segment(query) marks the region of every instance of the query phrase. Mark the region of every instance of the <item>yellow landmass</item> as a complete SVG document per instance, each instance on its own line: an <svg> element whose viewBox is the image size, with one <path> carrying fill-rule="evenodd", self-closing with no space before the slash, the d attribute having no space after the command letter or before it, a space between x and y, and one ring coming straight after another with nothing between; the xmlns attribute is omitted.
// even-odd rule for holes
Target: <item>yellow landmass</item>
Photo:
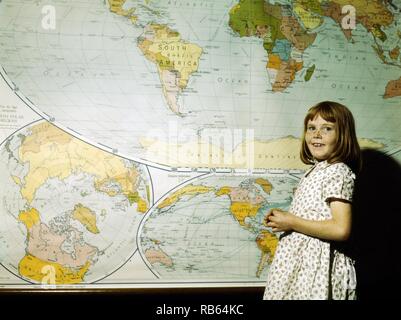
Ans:
<svg viewBox="0 0 401 320"><path fill-rule="evenodd" d="M21 194L28 204L31 203L38 188L50 178L57 178L61 180L65 179L73 173L78 171L87 173L95 177L95 187L98 191L112 194L116 194L116 189L109 189L109 185L118 185L118 193L122 194L126 196L136 190L136 185L139 174L135 167L127 168L123 160L113 155L91 146L73 137L49 123L45 122L32 127L31 131L32 133L25 138L19 149L19 156L22 162L29 162L29 170L24 179L23 187L21 189Z"/></svg>
<svg viewBox="0 0 401 320"><path fill-rule="evenodd" d="M156 63L159 68L159 70L171 70L169 71L175 70L173 61L170 60L170 59L159 52L156 51L156 52L149 51L144 55L151 60ZM150 48L152 46L151 44ZM154 60L153 58L154 56Z"/></svg>
<svg viewBox="0 0 401 320"><path fill-rule="evenodd" d="M263 231L259 234L257 239L256 239L258 247L261 251L265 253L269 253L271 256L271 261L275 253L278 243L278 239L276 235L268 231L264 230L261 230Z"/></svg>
<svg viewBox="0 0 401 320"><path fill-rule="evenodd" d="M240 169L244 168L259 169L294 169L305 170L310 167L301 162L299 154L301 146L301 140L292 136L264 141L247 139L246 141L240 143L232 150L222 148L212 143L206 143L198 140L181 144L169 144L159 140L141 138L140 142L152 161L165 164L173 167L210 168L227 168ZM384 147L384 145L373 140L361 138L359 141L361 147L380 148Z"/></svg>
<svg viewBox="0 0 401 320"><path fill-rule="evenodd" d="M156 162L176 167L235 168L256 168L299 169L304 170L309 167L302 163L299 156L300 146L301 148L300 139L293 137L286 137L268 141L251 140L247 140L237 144L234 150L226 149L220 147L215 144L195 141L182 144L168 144L163 141L159 141L154 139L140 139L141 145L145 148L149 158Z"/></svg>
<svg viewBox="0 0 401 320"><path fill-rule="evenodd" d="M161 241L156 239L149 239L156 245L160 245L161 243Z"/></svg>
<svg viewBox="0 0 401 320"><path fill-rule="evenodd" d="M130 18L130 20L132 24L136 24L136 23L138 20L138 16L134 15L131 15Z"/></svg>
<svg viewBox="0 0 401 320"><path fill-rule="evenodd" d="M304 25L306 29L313 29L321 25L324 21L321 17L317 16L312 13L308 11L299 3L295 3L294 7L294 11L298 16Z"/></svg>
<svg viewBox="0 0 401 320"><path fill-rule="evenodd" d="M111 12L122 16L131 16L135 10L135 8L132 8L128 10L123 9L123 5L125 4L126 0L108 0L110 9Z"/></svg>
<svg viewBox="0 0 401 320"><path fill-rule="evenodd" d="M149 188L150 187L146 186L147 197L148 201L147 201L141 198L138 192L131 193L127 196L130 203L130 204L135 203L137 203L137 208L138 212L143 213L145 213L148 209L148 202L149 200L150 202Z"/></svg>
<svg viewBox="0 0 401 320"><path fill-rule="evenodd" d="M111 176L106 176L101 179L97 179L95 182L95 188L96 190L104 192L110 196L114 196L121 193L127 197L133 192L130 190L135 190L135 186L133 184L137 179L138 175L137 171L125 168L123 172L117 172L114 168L111 170L114 174ZM120 190L112 189L108 188L109 181L112 181L120 186Z"/></svg>
<svg viewBox="0 0 401 320"><path fill-rule="evenodd" d="M40 223L40 215L38 211L34 208L31 209L27 211L24 211L20 212L18 216L18 220L24 223L27 229L30 230L35 224Z"/></svg>
<svg viewBox="0 0 401 320"><path fill-rule="evenodd" d="M379 149L385 147L385 145L383 144L370 139L363 138L359 138L358 141L359 144L361 148Z"/></svg>
<svg viewBox="0 0 401 320"><path fill-rule="evenodd" d="M147 200L149 204L150 202L150 189L149 185L146 185L146 190Z"/></svg>
<svg viewBox="0 0 401 320"><path fill-rule="evenodd" d="M267 263L271 263L273 259L278 243L278 239L276 235L265 230L263 230L258 236L256 240L258 248L262 251L262 255L258 265L257 271L256 274L258 278L261 274L266 264Z"/></svg>
<svg viewBox="0 0 401 320"><path fill-rule="evenodd" d="M19 186L23 185L22 184L22 182L20 178L20 177L12 175L13 176L11 176L14 182Z"/></svg>
<svg viewBox="0 0 401 320"><path fill-rule="evenodd" d="M272 190L272 185L267 179L261 178L257 178L255 181L255 183L260 185L264 191L265 192L269 195Z"/></svg>
<svg viewBox="0 0 401 320"><path fill-rule="evenodd" d="M235 15L237 11L241 9L241 5L240 4L236 4L238 5L233 6L230 11L230 15Z"/></svg>
<svg viewBox="0 0 401 320"><path fill-rule="evenodd" d="M128 198L130 202L130 204L135 203L137 203L139 201L140 197L138 192L133 192L135 193L130 193L128 194Z"/></svg>
<svg viewBox="0 0 401 320"><path fill-rule="evenodd" d="M281 66L281 60L279 55L275 54L270 54L269 57L269 59L267 64L267 68L273 69L280 70Z"/></svg>
<svg viewBox="0 0 401 320"><path fill-rule="evenodd" d="M54 270L54 282L49 284L74 284L81 283L85 274L89 270L90 263L88 262L82 267L78 270L74 270L70 268L64 267L60 264L42 260L37 258L34 256L27 254L21 260L18 267L20 275L38 282L42 282L46 278L51 281L52 276L49 278L49 272L43 272L43 270L49 270L50 265L50 269Z"/></svg>
<svg viewBox="0 0 401 320"><path fill-rule="evenodd" d="M147 58L156 63L160 69L164 69L173 70L179 72L180 76L178 85L181 89L186 87L190 76L193 73L198 70L199 59L203 51L201 47L181 40L179 33L169 29L167 26L153 24L149 26L155 33L155 37L151 41L146 44L144 53Z"/></svg>
<svg viewBox="0 0 401 320"><path fill-rule="evenodd" d="M31 134L25 137L22 144L23 146L23 154L27 153L39 153L41 150L43 145L50 141L58 143L54 147L55 151L57 151L56 146L64 146L69 144L73 138L72 136L67 134L63 131L54 126L49 123L43 123L31 127ZM21 156L21 148L19 153Z"/></svg>
<svg viewBox="0 0 401 320"><path fill-rule="evenodd" d="M178 115L181 115L180 111L180 107L178 103L179 94L185 89L188 83L190 75L198 70L199 60L202 53L202 48L194 44L182 40L180 34L164 25L152 24L148 24L145 29L143 35L139 38L138 45L139 48L147 59L156 64L159 75L162 85L163 93L171 110Z"/></svg>
<svg viewBox="0 0 401 320"><path fill-rule="evenodd" d="M77 205L76 205L72 214L72 218L78 221L83 225L85 226L88 231L93 233L95 234L99 233L99 231L96 224L96 215L93 211L86 207L80 204L79 204Z"/></svg>
<svg viewBox="0 0 401 320"><path fill-rule="evenodd" d="M146 201L142 199L139 199L137 203L137 209L140 213L144 213L148 210L148 206Z"/></svg>
<svg viewBox="0 0 401 320"><path fill-rule="evenodd" d="M166 26L164 25L155 24L151 24L149 27L155 31L155 40L161 43L165 44L169 42L179 42L181 39L180 34L176 31L172 30Z"/></svg>
<svg viewBox="0 0 401 320"><path fill-rule="evenodd" d="M386 35L385 34L380 28L379 26L375 26L371 28L370 31L374 36L375 37L380 39L384 39Z"/></svg>
<svg viewBox="0 0 401 320"><path fill-rule="evenodd" d="M108 196L113 197L119 194L117 190L111 190L103 189L103 191L101 187L99 187L99 184L97 184L96 186L95 184L95 189L103 192L107 194Z"/></svg>
<svg viewBox="0 0 401 320"><path fill-rule="evenodd" d="M256 216L258 209L259 211L260 205L254 205L249 202L232 202L231 207L230 205L230 210L233 215L239 223L242 226L246 226L245 225L244 221L246 217L252 217Z"/></svg>
<svg viewBox="0 0 401 320"><path fill-rule="evenodd" d="M217 190L215 194L217 195L215 196L227 195L231 193L232 189L233 188L226 186L221 187L219 190Z"/></svg>
<svg viewBox="0 0 401 320"><path fill-rule="evenodd" d="M175 203L181 198L186 195L194 196L199 194L206 193L207 193L214 190L214 188L200 185L188 185L178 190L171 195L164 199L158 206L158 208L163 208L169 206L170 206Z"/></svg>

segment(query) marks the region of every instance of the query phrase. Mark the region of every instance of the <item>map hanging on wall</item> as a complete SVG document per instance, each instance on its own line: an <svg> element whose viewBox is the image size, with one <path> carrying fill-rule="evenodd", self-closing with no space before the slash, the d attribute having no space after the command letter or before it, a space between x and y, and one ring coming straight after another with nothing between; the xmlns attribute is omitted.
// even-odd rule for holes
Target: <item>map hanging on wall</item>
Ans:
<svg viewBox="0 0 401 320"><path fill-rule="evenodd" d="M2 0L0 4L0 182L0 287L20 287L44 285L133 286L188 285L263 285L279 236L263 224L263 218L271 207L289 208L294 188L307 167L299 159L303 119L309 107L323 100L333 100L348 105L355 117L361 147L373 148L400 159L401 141L401 1L350 1L178 0L81 0L59 1Z"/></svg>

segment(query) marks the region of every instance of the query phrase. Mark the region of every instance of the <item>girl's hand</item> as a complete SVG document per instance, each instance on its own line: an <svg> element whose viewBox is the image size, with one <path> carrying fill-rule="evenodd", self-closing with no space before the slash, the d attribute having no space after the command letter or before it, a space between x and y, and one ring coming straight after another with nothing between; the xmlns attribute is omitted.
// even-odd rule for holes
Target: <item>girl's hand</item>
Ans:
<svg viewBox="0 0 401 320"><path fill-rule="evenodd" d="M292 225L294 215L288 212L278 209L271 209L264 220L267 222L267 227L271 227L273 232L276 232L289 231L293 230Z"/></svg>
<svg viewBox="0 0 401 320"><path fill-rule="evenodd" d="M277 208L273 208L275 209L270 209L267 214L264 218L263 224L266 226L268 226L269 221L270 222L269 218L272 214L273 210L281 210Z"/></svg>

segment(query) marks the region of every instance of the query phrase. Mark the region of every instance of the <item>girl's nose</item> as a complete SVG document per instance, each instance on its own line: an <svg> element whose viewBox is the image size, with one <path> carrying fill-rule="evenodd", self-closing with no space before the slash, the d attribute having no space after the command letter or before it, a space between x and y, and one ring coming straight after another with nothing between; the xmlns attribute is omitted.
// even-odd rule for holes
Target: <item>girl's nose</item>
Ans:
<svg viewBox="0 0 401 320"><path fill-rule="evenodd" d="M321 138L322 136L320 130L321 129L316 129L315 134L314 132L314 137Z"/></svg>

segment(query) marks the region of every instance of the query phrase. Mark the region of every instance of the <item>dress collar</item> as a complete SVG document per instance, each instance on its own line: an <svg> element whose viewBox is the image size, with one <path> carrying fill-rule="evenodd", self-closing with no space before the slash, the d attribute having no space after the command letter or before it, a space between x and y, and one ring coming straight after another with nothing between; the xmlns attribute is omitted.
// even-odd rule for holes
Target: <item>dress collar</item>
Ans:
<svg viewBox="0 0 401 320"><path fill-rule="evenodd" d="M314 163L314 165L306 172L305 176L307 176L314 170L318 171L322 170L326 168L331 164L326 161L328 160L320 161L315 160Z"/></svg>
<svg viewBox="0 0 401 320"><path fill-rule="evenodd" d="M324 169L330 165L331 164L326 161L328 160L323 160L325 161L315 161L316 170L317 169L321 170Z"/></svg>

